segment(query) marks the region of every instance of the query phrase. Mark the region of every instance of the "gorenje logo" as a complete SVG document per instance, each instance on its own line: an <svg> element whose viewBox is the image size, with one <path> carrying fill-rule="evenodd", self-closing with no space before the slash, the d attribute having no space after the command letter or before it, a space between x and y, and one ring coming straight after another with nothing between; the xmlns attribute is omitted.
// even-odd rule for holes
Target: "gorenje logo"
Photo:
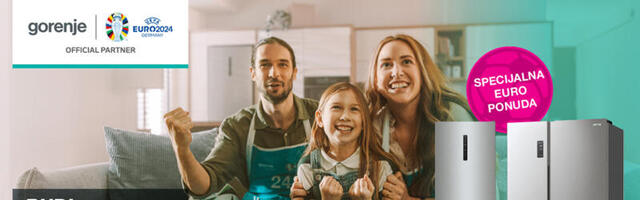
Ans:
<svg viewBox="0 0 640 200"><path fill-rule="evenodd" d="M11 4L12 16L7 20L11 21L9 28L3 26L0 31L9 30L11 35L11 60L13 69L79 69L92 68L109 69L132 68L138 69L151 68L178 68L187 69L189 61L189 1L163 1L159 4L157 0L112 0L102 1L98 0L90 1L66 0L14 0ZM42 198L59 197L68 200L70 196L54 196L44 193ZM32 197L40 200L40 197L24 195L19 199L24 200ZM134 25L141 29L134 33ZM0 46L6 46L2 41ZM72 197L79 200L77 195Z"/></svg>
<svg viewBox="0 0 640 200"><path fill-rule="evenodd" d="M77 19L74 19L73 22L32 22L28 24L29 34L33 36L37 35L38 33L55 32L60 33L64 32L65 33L70 32L72 35L76 35L77 32L86 32L87 25L83 22L77 23Z"/></svg>

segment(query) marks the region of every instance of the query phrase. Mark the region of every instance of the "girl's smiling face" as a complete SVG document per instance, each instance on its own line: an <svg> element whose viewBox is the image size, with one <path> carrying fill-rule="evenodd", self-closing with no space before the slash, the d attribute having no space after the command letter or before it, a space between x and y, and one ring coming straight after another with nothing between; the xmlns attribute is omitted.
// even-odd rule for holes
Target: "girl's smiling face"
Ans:
<svg viewBox="0 0 640 200"><path fill-rule="evenodd" d="M357 141L362 133L363 120L362 107L358 102L354 93L350 90L343 90L332 95L327 101L322 108L321 108L315 113L318 126L323 129L331 145L341 145L352 144Z"/></svg>
<svg viewBox="0 0 640 200"><path fill-rule="evenodd" d="M421 77L417 62L416 61L416 57L408 44L402 41L396 40L385 44L380 50L377 62L376 71L376 83L377 91L385 97L389 101L400 104L406 104L418 99L421 85Z"/></svg>

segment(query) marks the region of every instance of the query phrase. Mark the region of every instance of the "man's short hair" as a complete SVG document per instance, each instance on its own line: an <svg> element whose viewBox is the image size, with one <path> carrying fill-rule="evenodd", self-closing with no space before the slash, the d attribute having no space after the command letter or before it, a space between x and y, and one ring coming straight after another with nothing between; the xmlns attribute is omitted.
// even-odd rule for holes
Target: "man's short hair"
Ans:
<svg viewBox="0 0 640 200"><path fill-rule="evenodd" d="M292 65L295 69L296 65L296 62L294 53L292 48L288 43L283 40L279 38L275 37L271 36L273 37L268 37L261 40L257 42L252 50L251 61L251 66L255 68L255 56L257 48L263 45L267 44L271 44L275 43L280 45L284 47L289 51L291 59Z"/></svg>

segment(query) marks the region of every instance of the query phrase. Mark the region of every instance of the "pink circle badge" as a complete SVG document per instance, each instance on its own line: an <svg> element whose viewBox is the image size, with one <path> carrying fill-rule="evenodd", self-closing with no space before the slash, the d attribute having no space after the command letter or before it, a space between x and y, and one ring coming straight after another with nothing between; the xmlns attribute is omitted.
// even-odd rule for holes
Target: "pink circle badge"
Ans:
<svg viewBox="0 0 640 200"><path fill-rule="evenodd" d="M551 104L553 92L553 83L549 72L545 65L536 55L525 49L517 47L501 47L493 50L482 56L475 64L472 69L468 78L466 89L470 107L476 118L480 121L496 121L496 131L503 133L507 132L507 122L538 121L545 116Z"/></svg>

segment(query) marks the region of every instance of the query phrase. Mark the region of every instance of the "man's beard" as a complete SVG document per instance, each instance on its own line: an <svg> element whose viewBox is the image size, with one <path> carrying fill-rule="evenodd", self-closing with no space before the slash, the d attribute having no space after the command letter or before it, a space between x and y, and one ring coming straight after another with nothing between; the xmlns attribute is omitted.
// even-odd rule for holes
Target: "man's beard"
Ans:
<svg viewBox="0 0 640 200"><path fill-rule="evenodd" d="M260 87L262 94L262 95L266 100L275 105L282 103L289 95L292 90L292 84L285 84L285 82L274 79L270 79L261 87ZM280 95L271 95L267 90L268 85L273 82L279 82L284 90L282 94Z"/></svg>

